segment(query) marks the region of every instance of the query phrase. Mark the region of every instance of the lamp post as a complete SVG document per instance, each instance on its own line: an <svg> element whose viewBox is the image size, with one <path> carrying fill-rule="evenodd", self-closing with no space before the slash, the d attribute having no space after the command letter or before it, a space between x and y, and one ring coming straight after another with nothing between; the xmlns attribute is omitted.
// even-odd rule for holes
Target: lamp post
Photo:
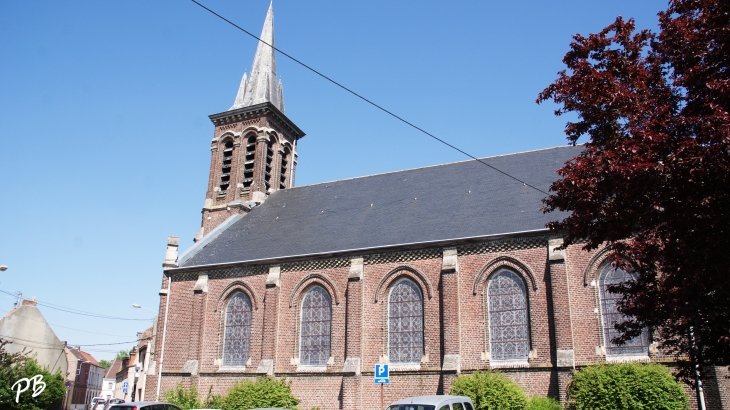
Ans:
<svg viewBox="0 0 730 410"><path fill-rule="evenodd" d="M9 268L5 265L0 265L0 271L4 271L3 272L7 270Z"/></svg>
<svg viewBox="0 0 730 410"><path fill-rule="evenodd" d="M140 309L144 309L150 311L154 313L158 313L156 311L152 310L135 303L135 304L131 305L134 307L132 308Z"/></svg>

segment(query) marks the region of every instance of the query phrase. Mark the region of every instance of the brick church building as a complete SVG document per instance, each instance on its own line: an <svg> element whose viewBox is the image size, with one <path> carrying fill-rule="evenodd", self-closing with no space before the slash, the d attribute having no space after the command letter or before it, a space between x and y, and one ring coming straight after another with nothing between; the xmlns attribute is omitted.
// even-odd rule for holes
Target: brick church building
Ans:
<svg viewBox="0 0 730 410"><path fill-rule="evenodd" d="M202 226L193 246L178 255L178 237L170 237L164 265L156 346L152 363L155 375L147 377L148 400L177 385L197 386L198 392L223 394L238 381L264 375L285 376L304 409L371 409L380 407L380 387L372 383L375 363L390 363L390 383L384 387L385 404L409 396L447 393L455 377L482 369L499 369L531 394L563 399L573 370L589 364L630 361L672 361L656 349L648 332L624 346L613 345L616 296L606 291L607 285L630 278L626 272L613 270L602 251L584 252L576 245L557 251L563 240L544 226L560 214L545 215L540 211L543 194L473 160L304 186L294 187L298 142L305 134L285 115L282 85L277 80L274 50L259 42L250 75L244 76L231 109L210 116L214 129L209 180L202 215ZM546 191L564 162L579 154L581 147L567 146L486 158L488 164ZM716 380L705 383L708 408L730 407L725 370L718 368ZM261 38L274 45L273 10L269 7Z"/></svg>

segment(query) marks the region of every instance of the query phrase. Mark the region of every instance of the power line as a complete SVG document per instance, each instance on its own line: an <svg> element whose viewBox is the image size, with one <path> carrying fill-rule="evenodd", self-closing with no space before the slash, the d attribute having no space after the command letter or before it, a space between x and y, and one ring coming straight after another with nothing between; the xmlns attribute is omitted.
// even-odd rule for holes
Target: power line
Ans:
<svg viewBox="0 0 730 410"><path fill-rule="evenodd" d="M36 299L36 304L42 306L47 307L51 309L62 311L68 313L98 318L105 319L116 320L139 321L149 321L154 319L125 318L98 314L61 306L48 303L41 302ZM16 294L6 291L0 290L3 293L15 297Z"/></svg>
<svg viewBox="0 0 730 410"><path fill-rule="evenodd" d="M151 339L151 337L130 341L110 343L92 344L64 343L57 344L44 342L21 338L13 336L7 335L0 335L0 338L7 338L10 343L15 343L13 342L17 340L29 343L35 343L40 347L44 346L51 347L76 346L106 346L126 344L149 340Z"/></svg>
<svg viewBox="0 0 730 410"><path fill-rule="evenodd" d="M328 81L371 105L426 135L457 151L470 158L475 160L492 169L510 178L544 194L549 195L548 193L518 178L491 165L453 145L441 139L408 121L388 110L323 74L283 51L264 41L260 38L195 0L190 0L194 3L236 28L240 30L288 58L307 69Z"/></svg>
<svg viewBox="0 0 730 410"><path fill-rule="evenodd" d="M76 331L86 333L100 335L116 337L126 337L129 335L119 335L102 333L98 332L94 332L77 329L51 323L44 320L40 320L31 318L26 316L15 313L15 316L21 317L27 320L31 320L40 323L46 323L53 327L57 327Z"/></svg>

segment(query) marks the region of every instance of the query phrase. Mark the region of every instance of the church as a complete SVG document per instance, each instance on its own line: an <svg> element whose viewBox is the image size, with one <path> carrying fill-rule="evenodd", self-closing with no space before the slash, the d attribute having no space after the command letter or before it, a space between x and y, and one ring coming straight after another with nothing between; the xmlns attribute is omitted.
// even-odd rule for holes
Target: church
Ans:
<svg viewBox="0 0 730 410"><path fill-rule="evenodd" d="M208 116L213 124L210 170L200 229L192 247L178 254L179 238L169 237L162 278L157 338L146 387L148 401L181 383L185 387L196 386L201 395L226 393L236 382L264 375L286 378L303 409L368 409L380 407L381 387L373 383L375 364L389 363L390 381L383 389L385 405L407 396L447 394L456 376L496 368L518 383L530 395L550 396L564 401L572 372L588 364L633 361L657 361L671 365L672 359L657 349L648 332L624 345L615 345L616 296L606 291L607 286L630 278L628 273L610 267L602 250L586 252L578 245L560 249L563 239L544 225L562 215L541 213L543 193L472 160L296 187L297 143L306 135L285 113L283 89L277 78L274 49L260 41L249 76L244 75L231 109ZM565 146L486 158L482 161L545 192L557 177L556 170L581 152L581 146ZM708 408L730 407L725 369L717 368L717 381L705 384ZM260 39L274 45L273 11L270 5Z"/></svg>

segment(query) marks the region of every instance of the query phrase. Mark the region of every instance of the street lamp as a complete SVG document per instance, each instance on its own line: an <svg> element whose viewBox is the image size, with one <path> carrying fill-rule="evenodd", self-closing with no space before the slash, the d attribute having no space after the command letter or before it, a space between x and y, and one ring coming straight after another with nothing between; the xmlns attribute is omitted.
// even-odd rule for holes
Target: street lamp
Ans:
<svg viewBox="0 0 730 410"><path fill-rule="evenodd" d="M0 271L5 271L9 268L5 265L0 265Z"/></svg>
<svg viewBox="0 0 730 410"><path fill-rule="evenodd" d="M135 303L135 304L131 305L134 307L132 308L140 309L144 309L150 311L154 313L158 313L156 311L146 308L140 305Z"/></svg>

